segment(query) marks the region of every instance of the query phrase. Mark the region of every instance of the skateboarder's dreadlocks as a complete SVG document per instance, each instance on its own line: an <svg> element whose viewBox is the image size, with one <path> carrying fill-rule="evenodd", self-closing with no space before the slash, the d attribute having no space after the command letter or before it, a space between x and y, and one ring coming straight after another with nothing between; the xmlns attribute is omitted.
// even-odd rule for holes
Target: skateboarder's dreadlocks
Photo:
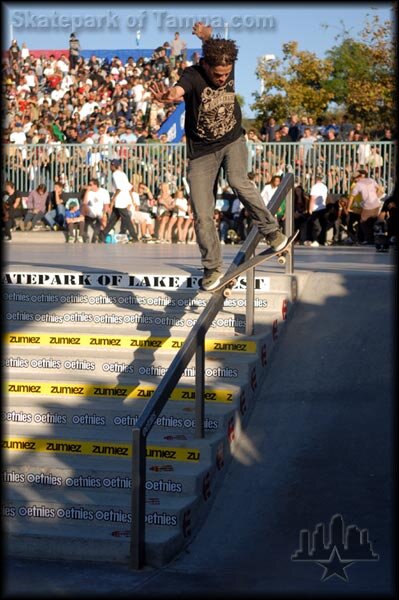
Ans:
<svg viewBox="0 0 399 600"><path fill-rule="evenodd" d="M210 66L219 66L233 65L237 58L238 50L236 44L233 40L227 40L216 38L210 38L204 42L202 47L203 57L204 61Z"/></svg>

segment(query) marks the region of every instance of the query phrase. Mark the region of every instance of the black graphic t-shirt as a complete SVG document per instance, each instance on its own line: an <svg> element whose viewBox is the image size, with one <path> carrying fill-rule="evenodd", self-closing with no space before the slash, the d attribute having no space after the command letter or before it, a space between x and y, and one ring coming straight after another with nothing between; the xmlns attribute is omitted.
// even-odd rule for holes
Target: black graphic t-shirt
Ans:
<svg viewBox="0 0 399 600"><path fill-rule="evenodd" d="M185 69L177 84L185 90L184 98L186 111L185 116L185 132L187 140L187 150L188 158L193 159L216 151L239 138L243 132L241 110L235 95L234 86L234 66L227 81L221 88L212 84L207 77L205 71L199 64Z"/></svg>

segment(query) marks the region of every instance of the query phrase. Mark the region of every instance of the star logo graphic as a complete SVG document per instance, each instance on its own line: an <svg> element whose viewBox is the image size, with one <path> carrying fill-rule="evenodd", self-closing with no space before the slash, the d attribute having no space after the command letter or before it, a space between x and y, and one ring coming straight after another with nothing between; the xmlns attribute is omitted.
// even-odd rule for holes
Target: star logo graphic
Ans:
<svg viewBox="0 0 399 600"><path fill-rule="evenodd" d="M332 517L328 527L323 523L318 523L313 530L307 529L301 529L299 536L299 547L291 557L292 561L313 562L321 566L324 570L321 581L326 581L335 575L344 581L348 581L346 569L354 563L361 561L379 561L379 556L373 550L367 529L362 529L353 524L346 527L342 515L338 513Z"/></svg>
<svg viewBox="0 0 399 600"><path fill-rule="evenodd" d="M345 569L349 567L355 561L347 560L342 560L338 550L335 545L328 560L324 561L317 561L317 563L324 568L324 572L320 581L324 581L335 575L344 580L348 582L348 578Z"/></svg>

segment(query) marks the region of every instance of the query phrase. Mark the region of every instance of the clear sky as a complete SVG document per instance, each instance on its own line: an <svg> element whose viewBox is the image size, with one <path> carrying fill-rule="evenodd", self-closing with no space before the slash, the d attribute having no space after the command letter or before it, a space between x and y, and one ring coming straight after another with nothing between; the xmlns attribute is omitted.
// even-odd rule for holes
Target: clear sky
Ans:
<svg viewBox="0 0 399 600"><path fill-rule="evenodd" d="M3 15L3 47L8 48L12 37L17 39L19 44L25 41L30 49L67 49L70 32L75 31L83 49L101 49L154 48L173 39L175 31L179 31L189 48L200 48L200 42L191 32L191 23L196 20L206 20L214 26L214 31L224 37L227 29L228 37L237 41L239 54L236 70L236 91L245 98L244 115L250 117L254 116L249 107L253 100L252 92L260 90L260 83L255 74L258 56L273 55L277 58L282 58L282 45L289 41L298 41L299 49L314 52L320 59L336 42L334 38L345 28L355 38L365 24L367 16L379 15L382 20L393 18L392 3L369 2L349 3L301 4L259 2L255 3L188 3L116 2L107 4L94 2L44 3L4 2L2 6ZM140 30L138 42L135 34Z"/></svg>

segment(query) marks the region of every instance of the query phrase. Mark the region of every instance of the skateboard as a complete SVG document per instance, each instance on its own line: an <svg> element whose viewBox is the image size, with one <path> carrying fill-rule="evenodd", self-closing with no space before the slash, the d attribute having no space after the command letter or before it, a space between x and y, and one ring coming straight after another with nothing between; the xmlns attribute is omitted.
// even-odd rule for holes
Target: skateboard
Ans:
<svg viewBox="0 0 399 600"><path fill-rule="evenodd" d="M286 262L286 257L289 252L291 252L292 246L294 242L299 234L299 229L293 236L289 237L287 244L282 250L277 252L269 248L259 253L241 264L229 273L223 276L217 287L209 291L213 293L223 289L223 295L228 298L233 292L232 288L234 287L237 277L246 271L264 262L276 257L279 264L284 265Z"/></svg>

